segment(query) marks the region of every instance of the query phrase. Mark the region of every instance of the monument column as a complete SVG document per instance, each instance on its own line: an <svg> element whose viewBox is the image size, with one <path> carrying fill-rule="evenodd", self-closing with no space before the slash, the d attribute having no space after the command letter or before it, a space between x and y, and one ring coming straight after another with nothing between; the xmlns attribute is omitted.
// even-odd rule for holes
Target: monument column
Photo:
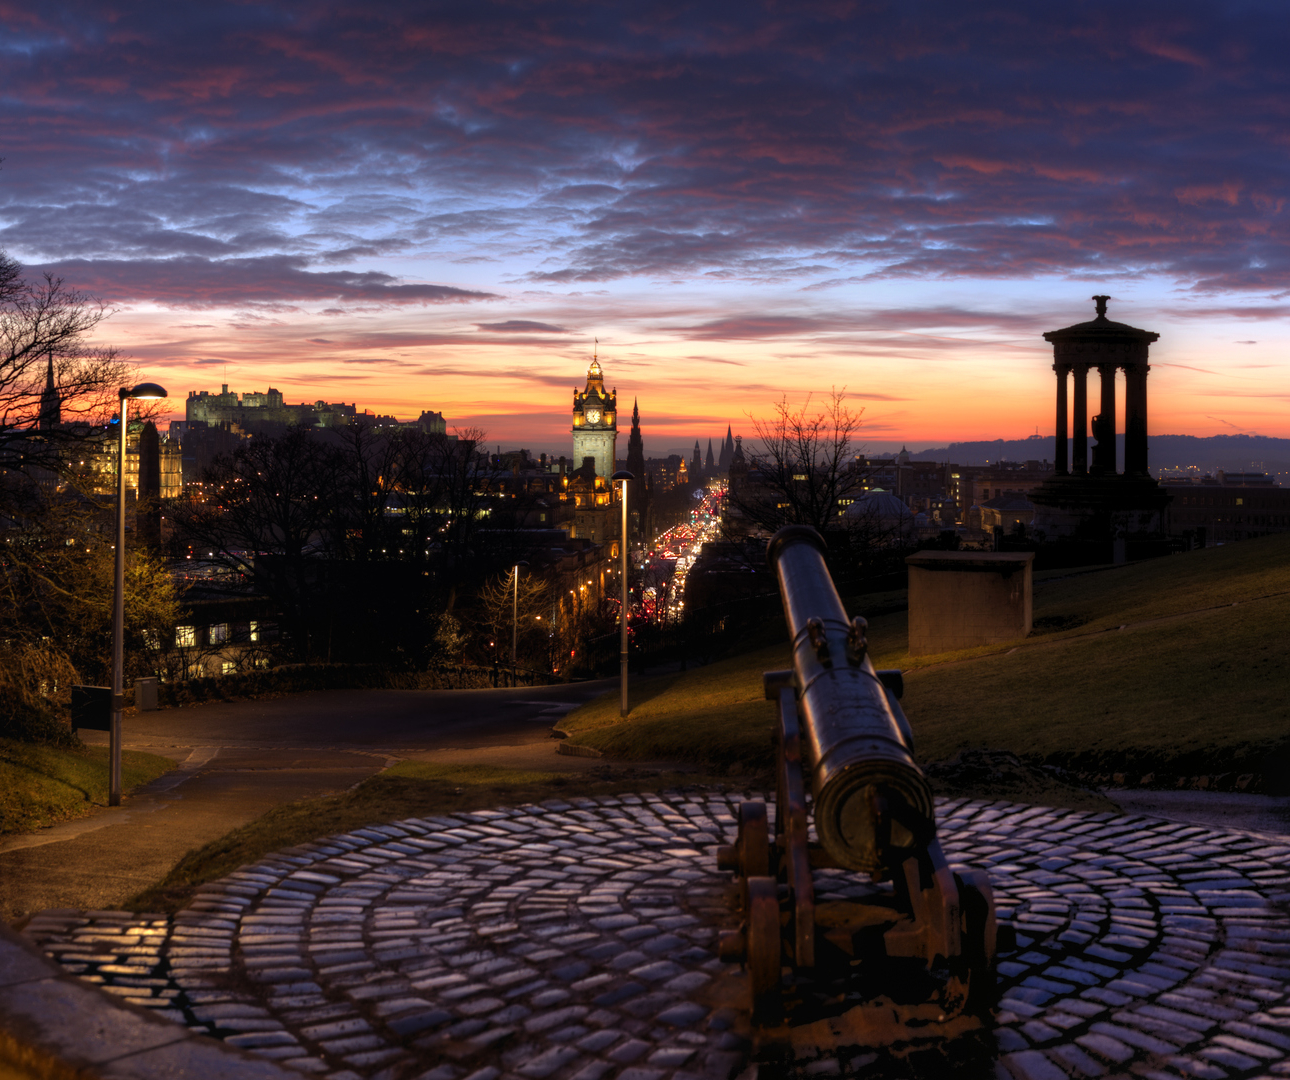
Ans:
<svg viewBox="0 0 1290 1080"><path fill-rule="evenodd" d="M1125 475L1148 475L1147 404L1147 374L1149 367L1145 364L1126 364Z"/></svg>
<svg viewBox="0 0 1290 1080"><path fill-rule="evenodd" d="M1066 476L1069 472L1068 459L1069 454L1067 429L1068 417L1067 384L1070 369L1068 365L1054 364L1057 377L1055 465L1057 474Z"/></svg>
<svg viewBox="0 0 1290 1080"><path fill-rule="evenodd" d="M1094 434L1095 439L1093 471L1103 475L1116 475L1116 399L1115 378L1118 368L1115 364L1108 365L1102 364L1097 367L1101 382L1101 402L1097 428Z"/></svg>
<svg viewBox="0 0 1290 1080"><path fill-rule="evenodd" d="M1074 423L1073 472L1078 475L1088 475L1088 424L1087 401L1087 384L1088 366L1084 364L1077 364L1073 366L1074 382Z"/></svg>

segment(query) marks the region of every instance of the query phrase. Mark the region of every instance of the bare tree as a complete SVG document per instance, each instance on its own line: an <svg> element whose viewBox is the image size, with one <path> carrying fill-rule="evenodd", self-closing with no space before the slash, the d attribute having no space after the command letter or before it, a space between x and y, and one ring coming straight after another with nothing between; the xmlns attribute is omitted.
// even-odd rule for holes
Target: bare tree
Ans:
<svg viewBox="0 0 1290 1080"><path fill-rule="evenodd" d="M483 564L479 547L479 533L489 508L490 492L501 470L476 448L485 444L486 433L478 428L454 429L455 438L412 430L399 432L396 489L405 535L414 546L414 557L429 562L446 595L444 610L452 611L459 586L476 575L477 564Z"/></svg>
<svg viewBox="0 0 1290 1080"><path fill-rule="evenodd" d="M319 613L326 608L319 578L325 563L317 557L336 544L334 527L338 520L331 496L337 491L338 456L334 448L322 445L308 428L291 427L280 439L257 438L240 445L231 456L217 458L200 483L171 509L179 535L188 540L202 556L240 576L252 591L272 598L280 608L289 646L298 658L305 659L314 652L314 637L325 622Z"/></svg>
<svg viewBox="0 0 1290 1080"><path fill-rule="evenodd" d="M845 509L864 489L866 474L856 466L857 440L863 410L854 411L846 404L845 389L833 389L822 405L813 406L810 394L799 408L793 408L785 397L775 404L771 419L750 417L759 442L745 476L733 469L729 502L747 528L772 533L786 524L805 524L824 532L846 528Z"/></svg>
<svg viewBox="0 0 1290 1080"><path fill-rule="evenodd" d="M101 438L101 427L117 412L119 387L132 381L133 366L118 356L112 348L89 341L97 326L112 313L100 302L67 286L62 279L48 274L36 282L25 280L17 263L0 252L0 469L58 468L58 446L72 441ZM40 422L51 370L61 423L54 427Z"/></svg>
<svg viewBox="0 0 1290 1080"><path fill-rule="evenodd" d="M415 555L411 544L405 544L400 522L390 513L399 486L406 447L400 433L383 432L361 418L356 423L330 431L338 452L337 497L334 501L337 518L334 529L338 555L357 562L402 560L408 554Z"/></svg>

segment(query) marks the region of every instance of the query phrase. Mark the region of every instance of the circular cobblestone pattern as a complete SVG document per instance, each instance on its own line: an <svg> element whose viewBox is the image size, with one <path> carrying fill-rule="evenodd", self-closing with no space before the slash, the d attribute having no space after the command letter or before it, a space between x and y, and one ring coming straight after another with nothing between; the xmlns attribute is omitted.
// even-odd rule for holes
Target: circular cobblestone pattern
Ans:
<svg viewBox="0 0 1290 1080"><path fill-rule="evenodd" d="M731 922L728 879L714 870L714 846L733 836L735 811L744 794L691 792L574 800L366 828L283 852L208 886L174 918L109 912L45 911L25 931L67 970L173 1019L313 1075L417 1080L676 1080L752 1076L746 1021L730 1001L731 968L714 957L716 931ZM1290 1075L1290 845L1270 838L1149 819L950 799L938 803L941 837L949 858L989 870L1001 919L1015 927L1018 947L1002 957L996 1056L985 1075L1021 1080L1114 1076L1236 1078ZM796 1064L801 1076L888 1075L891 1064L861 1049Z"/></svg>

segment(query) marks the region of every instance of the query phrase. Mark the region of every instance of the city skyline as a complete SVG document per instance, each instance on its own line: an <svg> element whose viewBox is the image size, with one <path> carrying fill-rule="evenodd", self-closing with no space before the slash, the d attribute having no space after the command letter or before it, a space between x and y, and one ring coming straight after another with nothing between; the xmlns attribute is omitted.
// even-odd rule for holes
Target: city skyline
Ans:
<svg viewBox="0 0 1290 1080"><path fill-rule="evenodd" d="M1274 4L1086 6L1076 14L1015 3L943 4L907 11L729 6L686 15L662 5L629 18L613 9L486 5L414 17L395 7L216 7L162 17L145 5L114 13L76 4L6 15L5 111L0 116L0 249L118 309L98 333L171 390L178 419L188 389L281 390L289 401L342 400L406 420L429 408L506 446L567 447L569 390L582 387L596 337L608 384L641 401L647 442L669 451L768 414L775 401L844 386L865 416L861 440L876 448L1051 433L1051 351L1040 334L1092 317L1092 294L1111 295L1109 317L1160 333L1152 352L1151 433L1290 435L1287 283L1285 21Z"/></svg>

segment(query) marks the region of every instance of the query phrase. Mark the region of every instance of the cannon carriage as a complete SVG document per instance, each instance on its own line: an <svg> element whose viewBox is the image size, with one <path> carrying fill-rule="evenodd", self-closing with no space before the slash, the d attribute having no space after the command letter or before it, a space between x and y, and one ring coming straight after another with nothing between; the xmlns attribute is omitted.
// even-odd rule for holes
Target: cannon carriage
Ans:
<svg viewBox="0 0 1290 1080"><path fill-rule="evenodd" d="M938 841L931 790L914 757L912 731L899 703L904 683L899 671L875 671L868 656L865 620L848 619L826 567L823 539L807 526L787 526L772 537L767 555L777 576L792 639L793 669L764 674L765 695L778 703L776 800L773 824L765 804L754 800L740 805L736 843L719 849L718 867L737 875L743 920L739 929L721 935L721 957L745 964L750 980L754 1022L768 1027L785 1019L785 1003L807 986L837 1014L841 1008L876 1009L899 1024L932 1025L989 1008L994 996L996 922L990 884L984 871L949 865ZM817 888L817 870L849 870L870 884L861 894L831 898Z"/></svg>

